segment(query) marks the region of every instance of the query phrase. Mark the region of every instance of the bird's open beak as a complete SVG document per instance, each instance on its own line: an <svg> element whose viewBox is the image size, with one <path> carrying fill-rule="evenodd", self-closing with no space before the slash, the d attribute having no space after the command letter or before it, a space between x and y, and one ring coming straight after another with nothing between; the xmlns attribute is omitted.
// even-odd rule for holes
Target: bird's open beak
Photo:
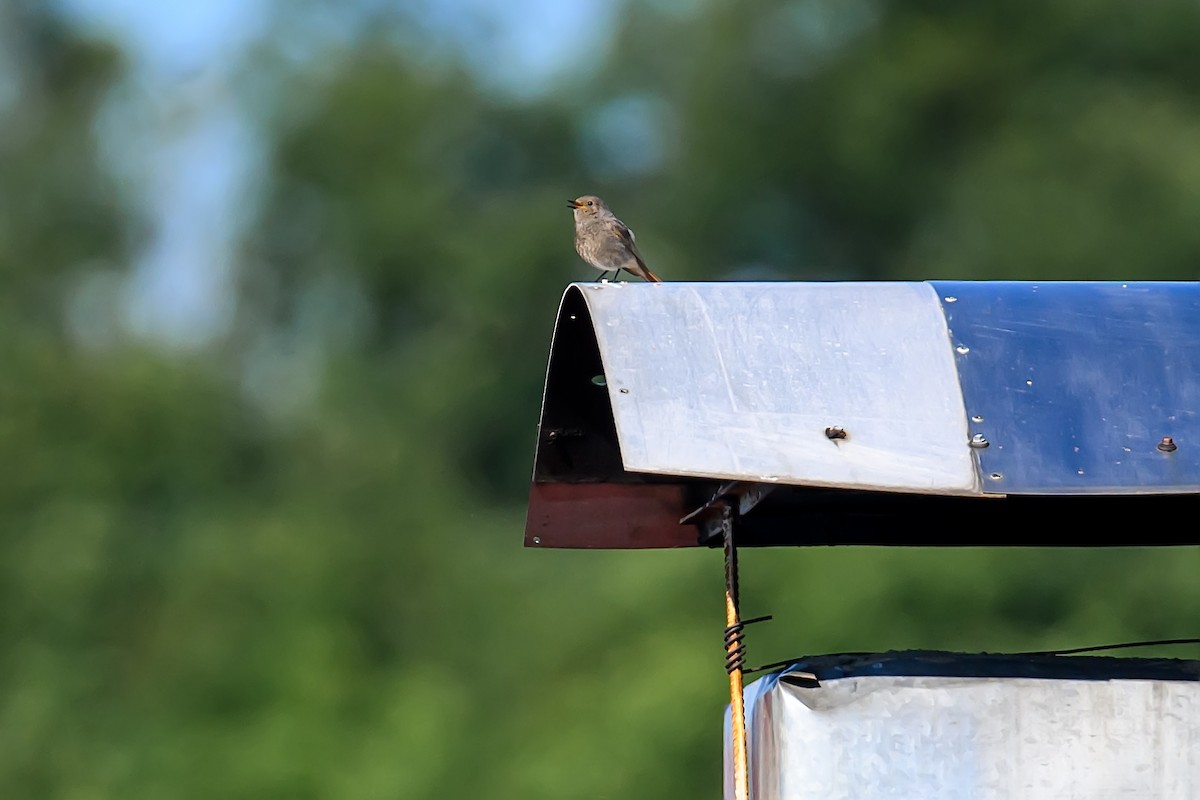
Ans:
<svg viewBox="0 0 1200 800"><path fill-rule="evenodd" d="M567 206L573 209L576 209L580 207L580 204L575 200L569 200Z"/></svg>

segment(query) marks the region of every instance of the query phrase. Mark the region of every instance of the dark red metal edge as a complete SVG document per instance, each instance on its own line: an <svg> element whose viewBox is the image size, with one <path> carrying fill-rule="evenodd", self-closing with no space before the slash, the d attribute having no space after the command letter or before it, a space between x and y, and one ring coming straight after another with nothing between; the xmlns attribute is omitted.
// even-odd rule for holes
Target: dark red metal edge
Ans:
<svg viewBox="0 0 1200 800"><path fill-rule="evenodd" d="M535 483L531 486L524 543L526 547L552 548L635 549L690 547L698 545L698 531L695 525L681 525L678 520L686 513L683 486L667 484L563 483Z"/></svg>

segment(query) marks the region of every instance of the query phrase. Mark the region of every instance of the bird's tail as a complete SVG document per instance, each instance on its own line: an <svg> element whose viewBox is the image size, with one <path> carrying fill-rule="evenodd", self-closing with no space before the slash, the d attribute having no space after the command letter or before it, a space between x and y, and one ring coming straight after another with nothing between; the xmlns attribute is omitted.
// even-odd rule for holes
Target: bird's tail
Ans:
<svg viewBox="0 0 1200 800"><path fill-rule="evenodd" d="M659 283L663 281L650 270L635 249L633 255L640 273L633 270L627 270L639 275L649 282Z"/></svg>

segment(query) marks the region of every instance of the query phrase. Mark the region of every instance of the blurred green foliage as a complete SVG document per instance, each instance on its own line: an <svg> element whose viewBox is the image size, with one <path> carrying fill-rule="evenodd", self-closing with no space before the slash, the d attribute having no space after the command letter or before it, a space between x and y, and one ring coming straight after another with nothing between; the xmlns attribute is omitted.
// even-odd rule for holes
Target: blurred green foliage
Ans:
<svg viewBox="0 0 1200 800"><path fill-rule="evenodd" d="M7 797L717 797L721 786L721 571L717 554L526 552L519 547L542 375L557 299L566 281L595 277L572 253L567 197L598 191L636 228L646 257L666 278L1197 278L1200 258L1199 10L1191 4L800 2L699 4L684 14L661 3L629 4L610 50L552 94L520 102L479 88L464 68L415 56L390 27L416 24L389 16L333 56L283 67L270 36L244 71L275 76L273 102L251 109L269 144L264 185L240 253L236 324L209 348L180 354L130 340L98 346L70 335L66 311L78 281L128 264L146 230L98 159L93 131L107 92L126 72L119 48L79 36L30 4L9 8L7 40L21 43L18 86L0 122L0 355L0 442L10 464L0 488L0 793ZM820 652L916 647L988 650L1044 648L1195 634L1200 605L1197 550L888 550L827 548L744 554L744 610L778 617L750 636L752 662ZM281 358L308 352L320 391L284 414L245 390L250 353Z"/></svg>

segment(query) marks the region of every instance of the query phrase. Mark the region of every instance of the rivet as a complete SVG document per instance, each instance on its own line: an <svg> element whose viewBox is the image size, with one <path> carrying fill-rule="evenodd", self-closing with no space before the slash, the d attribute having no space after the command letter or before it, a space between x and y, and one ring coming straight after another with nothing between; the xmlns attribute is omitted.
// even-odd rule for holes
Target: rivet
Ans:
<svg viewBox="0 0 1200 800"><path fill-rule="evenodd" d="M989 477L993 480L1002 480L1002 474L997 472L992 472Z"/></svg>
<svg viewBox="0 0 1200 800"><path fill-rule="evenodd" d="M623 387L619 389L619 390L621 394L629 394L630 390L627 388Z"/></svg>
<svg viewBox="0 0 1200 800"><path fill-rule="evenodd" d="M956 302L958 298L954 296L946 296L944 299L946 303L952 303Z"/></svg>
<svg viewBox="0 0 1200 800"><path fill-rule="evenodd" d="M969 444L970 447L980 449L987 448L990 444L984 435L980 433L976 433L971 438Z"/></svg>
<svg viewBox="0 0 1200 800"><path fill-rule="evenodd" d="M540 544L542 542L541 541L540 537L534 536L532 539L532 543L536 545Z"/></svg>
<svg viewBox="0 0 1200 800"><path fill-rule="evenodd" d="M1159 451L1166 452L1175 452L1178 448L1172 437L1168 436L1164 436L1156 446Z"/></svg>
<svg viewBox="0 0 1200 800"><path fill-rule="evenodd" d="M829 426L824 431L826 437L831 440L843 440L848 439L848 434L845 429L839 426Z"/></svg>
<svg viewBox="0 0 1200 800"><path fill-rule="evenodd" d="M955 349L956 352L961 355L964 355L970 352L970 348L968 346L960 344Z"/></svg>

